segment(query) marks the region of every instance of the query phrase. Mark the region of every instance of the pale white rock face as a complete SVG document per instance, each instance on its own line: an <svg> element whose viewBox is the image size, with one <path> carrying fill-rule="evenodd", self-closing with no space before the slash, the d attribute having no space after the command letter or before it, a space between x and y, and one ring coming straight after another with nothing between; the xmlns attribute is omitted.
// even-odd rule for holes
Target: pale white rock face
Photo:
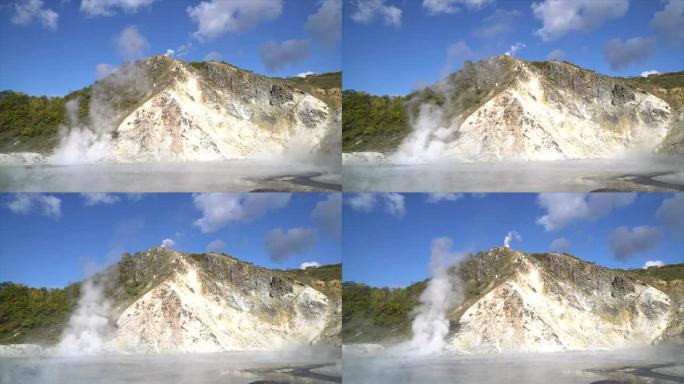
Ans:
<svg viewBox="0 0 684 384"><path fill-rule="evenodd" d="M464 69L466 79L445 79L430 89L445 100L439 106L428 102L421 104L411 122L412 130L389 159L398 163L432 163L451 160L470 161L595 159L616 158L630 154L650 154L656 151L676 123L676 113L667 102L651 94L564 63L553 63L546 72L527 62L511 58L493 58ZM455 88L464 84L477 90L473 107L463 107L469 96ZM497 71L511 74L512 80L501 84L495 81Z"/></svg>
<svg viewBox="0 0 684 384"><path fill-rule="evenodd" d="M354 164L373 163L384 162L386 159L384 154L380 152L368 151L361 152L346 152L342 154L342 164Z"/></svg>
<svg viewBox="0 0 684 384"><path fill-rule="evenodd" d="M667 134L670 124L670 106L664 101L650 94L637 94L636 99L627 103L623 108L632 108L634 112L633 119L617 122L612 126L603 121L602 111L614 108L608 98L593 103L569 94L562 103L546 100L539 78L534 72L527 72L528 80L522 81L491 99L466 118L461 125L457 119L452 122L457 138L449 143L444 150L444 156L466 161L517 160L548 160L602 158L611 158L632 152L652 152ZM643 117L654 109L663 111L662 115L653 116L648 123Z"/></svg>
<svg viewBox="0 0 684 384"><path fill-rule="evenodd" d="M5 154L0 152L0 165L13 165L34 164L43 162L44 158L41 154L32 152L13 152Z"/></svg>
<svg viewBox="0 0 684 384"><path fill-rule="evenodd" d="M185 66L176 63L178 75L173 85L152 97L126 117L119 126L112 145L113 157L119 161L199 161L264 157L285 154L289 149L310 151L320 143L329 129L334 118L325 102L302 92L294 92L292 99L279 106L270 105L267 97L256 96L248 101L222 89L213 89L218 98L210 98L205 95L201 84L203 80Z"/></svg>
<svg viewBox="0 0 684 384"><path fill-rule="evenodd" d="M290 310L286 311L281 307L274 306L275 313L264 312L263 303L273 302L267 290L255 290L248 294L226 284L216 283L220 290L219 294L208 292L203 285L201 272L184 260L183 265L175 276L149 291L123 311L117 321L117 329L113 342L119 350L151 352L205 352L239 350L270 350L293 345L309 344L315 340L325 327L330 315L328 299L324 294L308 286L295 285L293 291L278 299L286 302Z"/></svg>
<svg viewBox="0 0 684 384"><path fill-rule="evenodd" d="M44 355L48 353L46 349L39 345L35 344L7 344L5 345L0 345L0 357L6 358L11 357L33 356Z"/></svg>
<svg viewBox="0 0 684 384"><path fill-rule="evenodd" d="M668 325L674 312L669 297L664 293L651 286L636 284L635 291L626 298L632 304L628 307L615 306L616 314L606 311L614 300L608 291L598 291L590 296L566 283L560 287L563 293L551 292L547 289L541 269L525 258L522 271L492 290L468 308L461 317L459 330L448 340L450 350L477 352L549 352L553 351L611 349L633 345L644 345L657 341Z"/></svg>

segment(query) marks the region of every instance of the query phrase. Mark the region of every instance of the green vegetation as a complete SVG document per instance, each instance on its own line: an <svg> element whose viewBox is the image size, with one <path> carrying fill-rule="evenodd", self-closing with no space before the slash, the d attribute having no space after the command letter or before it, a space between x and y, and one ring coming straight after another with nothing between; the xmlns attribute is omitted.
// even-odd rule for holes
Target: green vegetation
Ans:
<svg viewBox="0 0 684 384"><path fill-rule="evenodd" d="M625 79L639 84L645 84L659 87L667 89L684 87L684 70L679 72L675 72L651 75L646 77L640 77L642 76Z"/></svg>
<svg viewBox="0 0 684 384"><path fill-rule="evenodd" d="M342 127L343 151L347 152L356 151L372 151L389 152L395 149L410 132L406 107L407 97L374 96L363 92L349 90L343 92L343 122Z"/></svg>
<svg viewBox="0 0 684 384"><path fill-rule="evenodd" d="M30 96L23 93L8 90L0 92L0 152L19 151L30 151L46 153L53 149L58 141L58 130L60 125L66 122L65 106L68 101L79 97L79 117L84 118L88 113L88 105L90 94L90 88L85 88L63 97Z"/></svg>
<svg viewBox="0 0 684 384"><path fill-rule="evenodd" d="M341 103L340 95L342 84L342 72L333 72L331 73L326 73L311 75L304 77L274 78L274 80L283 82L288 85L293 86L316 97L325 102L330 106L334 108L339 108Z"/></svg>
<svg viewBox="0 0 684 384"><path fill-rule="evenodd" d="M73 284L61 289L33 288L9 282L0 283L0 344L17 343L30 343L49 344L57 342L68 322L69 316L78 301L80 290L80 284Z"/></svg>
<svg viewBox="0 0 684 384"><path fill-rule="evenodd" d="M343 318L342 339L344 343L357 342L376 342L393 338L401 339L410 336L412 319L411 312L418 303L418 298L426 286L427 280L410 285L405 288L378 288L352 282L345 282L342 289L343 307Z"/></svg>
<svg viewBox="0 0 684 384"><path fill-rule="evenodd" d="M332 72L328 73L324 73L311 75L304 77L291 77L284 79L289 82L305 90L307 87L311 87L327 89L341 89L342 85L342 72Z"/></svg>
<svg viewBox="0 0 684 384"><path fill-rule="evenodd" d="M299 280L308 278L309 279L314 279L326 281L330 281L337 280L341 281L342 277L342 264L333 264L329 265L325 265L317 267L309 267L305 269L294 269L283 271L287 274Z"/></svg>
<svg viewBox="0 0 684 384"><path fill-rule="evenodd" d="M679 264L671 264L665 265L661 267L652 267L645 269L640 269L628 270L627 272L636 276L640 278L648 277L656 279L668 281L677 280L684 280L684 262Z"/></svg>
<svg viewBox="0 0 684 384"><path fill-rule="evenodd" d="M645 90L657 96L676 108L680 108L684 107L684 71L652 75L645 77L623 78L627 83Z"/></svg>

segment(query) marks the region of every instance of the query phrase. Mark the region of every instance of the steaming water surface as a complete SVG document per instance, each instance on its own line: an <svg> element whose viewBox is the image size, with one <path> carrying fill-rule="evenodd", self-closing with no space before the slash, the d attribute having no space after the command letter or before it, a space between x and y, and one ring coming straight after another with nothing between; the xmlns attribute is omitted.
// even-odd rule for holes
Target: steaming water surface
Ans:
<svg viewBox="0 0 684 384"><path fill-rule="evenodd" d="M214 192L246 192L255 190L266 191L333 191L341 189L340 181L341 177L339 167L312 164L245 161L236 160L217 162L150 163L104 163L60 166L43 164L25 165L8 165L0 166L0 192L41 192L45 191L64 192L193 192L199 191Z"/></svg>
<svg viewBox="0 0 684 384"><path fill-rule="evenodd" d="M200 384L227 383L236 384L277 382L296 383L341 383L340 348L307 348L294 351L268 352L234 352L207 354L161 355L110 355L83 357L24 357L0 358L0 383L51 384L63 383L78 384L106 383L111 384L125 383L140 384L195 383Z"/></svg>
<svg viewBox="0 0 684 384"><path fill-rule="evenodd" d="M495 355L445 355L430 357L404 356L381 352L366 352L345 346L343 374L345 383L401 383L405 384L418 383L471 383L475 384L504 383L546 384L635 383L648 383L659 384L684 383L684 345L617 351L591 352L573 352L537 354Z"/></svg>
<svg viewBox="0 0 684 384"><path fill-rule="evenodd" d="M672 157L670 158L653 158L609 160L581 160L521 162L464 163L460 162L416 165L404 165L384 163L351 163L343 165L343 191L358 192L455 192L587 192L604 190L627 191L684 191L684 157Z"/></svg>

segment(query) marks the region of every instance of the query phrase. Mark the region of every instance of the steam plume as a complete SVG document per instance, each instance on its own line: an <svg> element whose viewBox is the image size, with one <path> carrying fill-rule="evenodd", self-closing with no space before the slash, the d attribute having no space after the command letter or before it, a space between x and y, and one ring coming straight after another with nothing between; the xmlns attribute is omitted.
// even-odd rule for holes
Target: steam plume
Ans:
<svg viewBox="0 0 684 384"><path fill-rule="evenodd" d="M418 354L434 354L439 353L444 349L446 337L449 331L449 322L446 317L447 311L462 298L462 291L460 282L456 277L449 274L449 269L463 258L463 255L455 253L450 249L454 243L448 238L442 237L433 240L430 264L431 278L419 299L420 303L415 311L417 314L412 324L413 337L409 343L410 350Z"/></svg>
<svg viewBox="0 0 684 384"><path fill-rule="evenodd" d="M95 283L91 277L85 281L81 287L81 296L76 308L69 321L69 325L56 348L57 353L61 355L93 355L104 351L111 331L108 318L110 307L110 302L103 297L103 285Z"/></svg>
<svg viewBox="0 0 684 384"><path fill-rule="evenodd" d="M506 248L510 248L510 243L514 240L518 241L518 242L522 241L522 238L517 231L509 231L505 237L504 240L504 247Z"/></svg>
<svg viewBox="0 0 684 384"><path fill-rule="evenodd" d="M73 99L66 103L67 124L59 128L59 145L49 160L52 164L79 164L92 163L109 159L111 155L111 149L112 133L116 131L118 120L122 112L120 106L142 97L150 88L144 71L139 64L123 64L122 69L95 83L91 88L87 121L79 121L79 99Z"/></svg>

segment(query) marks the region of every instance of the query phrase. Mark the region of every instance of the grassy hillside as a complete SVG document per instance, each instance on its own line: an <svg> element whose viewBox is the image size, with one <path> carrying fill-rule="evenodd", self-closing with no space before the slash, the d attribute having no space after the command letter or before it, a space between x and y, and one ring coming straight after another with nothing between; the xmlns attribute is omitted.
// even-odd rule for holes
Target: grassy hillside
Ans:
<svg viewBox="0 0 684 384"><path fill-rule="evenodd" d="M79 119L84 122L88 116L91 96L107 103L117 112L118 124L122 118L131 112L153 94L140 91L129 85L131 80L121 79L120 72L99 81L92 86L70 93L63 97L32 96L10 90L0 91L0 153L28 151L46 154L51 152L57 145L59 127L67 122L65 106L69 100L79 99ZM282 82L310 93L336 108L341 105L341 71L308 76L304 78L295 77L282 79L274 78L275 82ZM173 80L174 72L169 70L170 59L157 57L146 61L146 73L150 82L159 86L166 84ZM200 70L209 68L206 62L192 62L188 65Z"/></svg>
<svg viewBox="0 0 684 384"><path fill-rule="evenodd" d="M349 90L343 92L342 100L343 104L343 124L342 128L343 148L344 152L361 151L371 151L390 152L397 147L410 131L406 107L407 97L374 96L363 92Z"/></svg>
<svg viewBox="0 0 684 384"><path fill-rule="evenodd" d="M684 71L652 75L645 77L624 78L626 82L643 89L663 99L676 108L680 108L684 107Z"/></svg>
<svg viewBox="0 0 684 384"><path fill-rule="evenodd" d="M342 291L343 305L343 318L342 339L344 343L375 342L388 339L402 339L411 335L412 309L418 304L418 298L426 286L427 281L422 281L411 285L405 288L378 288L352 282L344 282Z"/></svg>
<svg viewBox="0 0 684 384"><path fill-rule="evenodd" d="M80 284L74 284L62 289L32 288L19 284L5 282L0 284L0 344L17 343L42 343L49 344L57 342L68 322L69 316L78 301L80 290Z"/></svg>
<svg viewBox="0 0 684 384"><path fill-rule="evenodd" d="M23 93L8 90L0 92L0 152L23 151L28 151L46 153L53 149L57 144L57 135L59 126L66 122L65 103L71 99L79 98L80 109L79 113L82 118L88 115L88 102L90 94L90 88L86 88L71 93L64 97L29 96Z"/></svg>
<svg viewBox="0 0 684 384"><path fill-rule="evenodd" d="M428 279L404 288L384 288L372 287L361 283L343 282L343 320L342 339L344 343L382 342L409 338L411 334L412 311L418 303L418 298L427 285ZM460 266L458 272L463 283L464 309L468 307L480 297L506 279L514 270L511 266L511 254L505 249L499 249L492 253L482 252L466 258ZM684 263L655 268L627 270L615 270L652 285L675 297L684 297ZM546 264L559 256L548 253L537 253L528 255ZM448 315L450 319L458 319L463 313L455 311ZM565 253L562 255L582 261L576 257Z"/></svg>
<svg viewBox="0 0 684 384"><path fill-rule="evenodd" d="M48 345L58 342L68 323L70 315L76 306L80 295L80 282L63 288L35 288L9 282L0 283L0 344L31 343ZM157 265L144 264L137 253L134 257L125 252L120 262L94 277L105 285L104 295L114 303L125 308L164 278L174 272L173 265L165 263ZM334 298L339 299L342 273L342 264L309 267L305 270L297 269L281 271L280 272L311 286ZM206 258L208 254L190 254L189 256L198 261Z"/></svg>

